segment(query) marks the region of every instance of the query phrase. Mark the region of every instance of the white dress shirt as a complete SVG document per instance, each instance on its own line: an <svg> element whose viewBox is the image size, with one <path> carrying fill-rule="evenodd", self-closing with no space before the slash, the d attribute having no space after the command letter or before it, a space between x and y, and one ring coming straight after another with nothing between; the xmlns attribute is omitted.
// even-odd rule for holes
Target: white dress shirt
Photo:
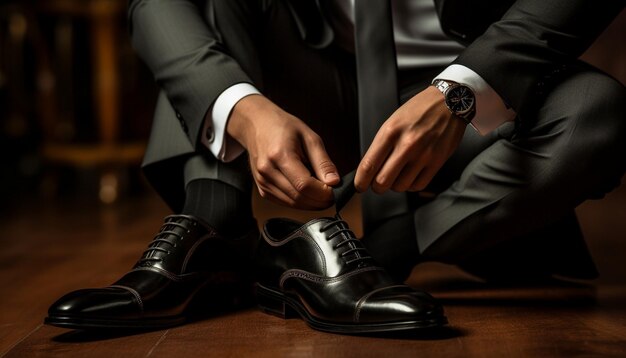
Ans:
<svg viewBox="0 0 626 358"><path fill-rule="evenodd" d="M392 13L395 45L399 70L415 69L446 65L451 63L463 49L463 46L448 38L441 29L433 0L392 0ZM489 133L505 122L513 120L516 114L512 109L508 108L494 89L476 73L465 66L455 64L449 66L435 78L457 82L469 86L476 94L476 113L471 125L482 135ZM211 135L202 135L202 142L221 161L228 162L233 160L243 153L244 148L226 133L226 128L230 114L237 102L247 96L261 93L250 83L238 83L225 90L216 100L212 108L207 114L203 131ZM335 19L343 19L334 31L345 33L353 31L354 17L354 0L336 0L331 2Z"/></svg>

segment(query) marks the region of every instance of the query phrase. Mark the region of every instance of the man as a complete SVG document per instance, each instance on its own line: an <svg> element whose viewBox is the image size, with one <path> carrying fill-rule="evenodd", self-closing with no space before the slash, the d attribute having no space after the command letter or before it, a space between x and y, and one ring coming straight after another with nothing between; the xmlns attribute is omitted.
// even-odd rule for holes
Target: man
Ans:
<svg viewBox="0 0 626 358"><path fill-rule="evenodd" d="M375 292L392 292L389 276L366 277L376 284L354 295L355 281L330 290L329 282L364 270L376 272L366 260L365 248L394 278L405 279L417 262L432 260L456 264L486 279L539 279L555 274L586 279L596 275L572 210L584 200L603 195L617 185L624 172L626 123L622 103L626 99L623 85L576 59L623 8L620 0L597 4L587 0L516 0L495 4L485 1L392 1L393 31L389 20L389 3L381 0L331 1L229 1L139 0L130 2L129 15L134 46L151 69L163 91L158 101L153 129L144 164L147 177L178 216L170 218L133 270L109 288L77 291L61 299L50 309L49 323L70 327L140 326L153 328L182 322L182 311L202 285L218 290L201 272L235 271L250 261L242 254L256 230L250 207L250 176L262 197L295 209L321 209L330 206L341 174L357 166L354 184L364 195L365 238L356 242L341 223L326 221L300 225L287 222L271 222L265 227L258 257L261 277L273 276L259 285L264 310L285 316L287 307L294 310L315 328L338 332L380 330L388 323L399 329L443 324L441 309L427 295L406 290L379 297ZM313 274L297 265L342 256L353 255L332 274ZM295 231L319 248L339 234L344 240L318 255L308 247L283 251ZM401 305L411 316L402 318L397 311L378 311L369 298ZM283 286L286 272L297 272L295 287ZM396 60L399 68L397 79L384 59ZM188 283L188 260L199 265ZM358 321L362 306L369 322ZM392 322L376 320L375 316L392 316ZM349 251L330 252L345 243ZM352 322L331 316L353 315ZM357 127L360 131L361 160L358 152ZM346 302L334 302L337 296L350 296ZM327 283L319 287L309 285L314 281Z"/></svg>

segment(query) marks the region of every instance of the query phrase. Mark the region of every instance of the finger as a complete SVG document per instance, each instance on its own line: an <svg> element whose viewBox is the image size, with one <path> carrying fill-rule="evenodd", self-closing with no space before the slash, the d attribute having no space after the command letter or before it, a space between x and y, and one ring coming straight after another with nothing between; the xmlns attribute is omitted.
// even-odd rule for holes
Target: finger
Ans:
<svg viewBox="0 0 626 358"><path fill-rule="evenodd" d="M332 186L338 184L340 181L339 173L335 165L330 158L325 149L323 142L319 136L304 137L305 152L315 172L317 178L327 185Z"/></svg>
<svg viewBox="0 0 626 358"><path fill-rule="evenodd" d="M276 189L280 191L286 195L291 199L297 203L301 203L310 207L318 208L326 208L332 204L332 200L324 200L317 196L308 196L303 193L298 191L279 169L275 169L275 170L272 174L272 179L271 183Z"/></svg>
<svg viewBox="0 0 626 358"><path fill-rule="evenodd" d="M436 166L426 166L419 174L411 185L408 191L420 191L424 190L431 181L440 168Z"/></svg>
<svg viewBox="0 0 626 358"><path fill-rule="evenodd" d="M408 153L394 150L384 163L375 178L372 184L372 190L376 193L381 194L390 189L403 168L404 168L410 159Z"/></svg>
<svg viewBox="0 0 626 358"><path fill-rule="evenodd" d="M295 202L285 195L276 194L278 195L276 195L272 194L269 188L265 189L258 187L258 191L260 196L264 199L266 199L276 203L282 206L293 207L295 204Z"/></svg>
<svg viewBox="0 0 626 358"><path fill-rule="evenodd" d="M355 176L355 186L358 192L365 192L371 184L375 176L392 150L392 146L388 136L381 135L379 131L360 163Z"/></svg>
<svg viewBox="0 0 626 358"><path fill-rule="evenodd" d="M286 160L282 163L278 169L282 172L296 192L303 196L321 203L327 203L327 207L333 204L333 198L332 189L327 185L313 177L312 177L310 172L298 158L294 155L294 159Z"/></svg>
<svg viewBox="0 0 626 358"><path fill-rule="evenodd" d="M417 161L413 161L407 163L401 171L391 188L393 190L397 192L404 192L409 190L423 168Z"/></svg>
<svg viewBox="0 0 626 358"><path fill-rule="evenodd" d="M269 184L263 188L258 187L259 193L262 198L266 199L282 206L299 209L306 210L317 210L321 209L318 206L296 201L291 198L276 187L270 184Z"/></svg>

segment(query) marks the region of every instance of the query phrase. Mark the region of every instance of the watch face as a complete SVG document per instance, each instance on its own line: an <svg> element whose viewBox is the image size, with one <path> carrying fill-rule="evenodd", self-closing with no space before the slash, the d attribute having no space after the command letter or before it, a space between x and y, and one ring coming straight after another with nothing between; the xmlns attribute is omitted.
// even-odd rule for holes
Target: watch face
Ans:
<svg viewBox="0 0 626 358"><path fill-rule="evenodd" d="M463 85L459 85L451 88L447 91L446 96L446 103L448 107L452 111L457 114L463 114L469 111L474 108L475 97L473 91L468 87Z"/></svg>

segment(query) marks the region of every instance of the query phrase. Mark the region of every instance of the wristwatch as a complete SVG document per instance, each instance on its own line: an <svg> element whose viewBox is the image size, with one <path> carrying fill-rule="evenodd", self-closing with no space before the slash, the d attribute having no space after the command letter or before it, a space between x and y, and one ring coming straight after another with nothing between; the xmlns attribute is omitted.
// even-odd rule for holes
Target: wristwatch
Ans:
<svg viewBox="0 0 626 358"><path fill-rule="evenodd" d="M452 114L460 118L466 122L466 124L470 124L476 112L476 101L474 92L470 87L453 81L445 80L435 80L432 85L444 94L445 104Z"/></svg>

